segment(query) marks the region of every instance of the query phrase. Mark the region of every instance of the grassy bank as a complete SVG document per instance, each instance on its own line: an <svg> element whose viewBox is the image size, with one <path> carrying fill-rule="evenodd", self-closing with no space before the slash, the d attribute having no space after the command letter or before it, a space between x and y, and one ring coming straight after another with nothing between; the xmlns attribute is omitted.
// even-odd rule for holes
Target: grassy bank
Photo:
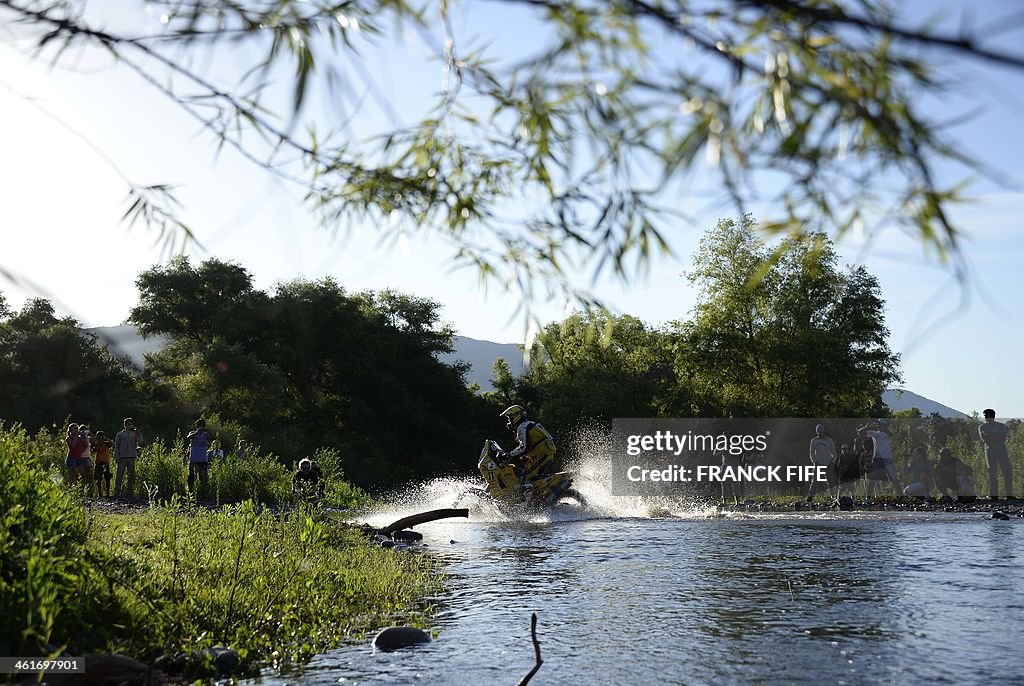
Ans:
<svg viewBox="0 0 1024 686"><path fill-rule="evenodd" d="M356 530L299 510L284 516L246 502L212 511L172 499L167 505L157 505L129 514L87 514L79 495L58 484L45 467L39 441L11 429L0 431L0 478L7 488L0 489L0 654L29 656L55 653L118 652L149 661L166 654L187 653L219 644L235 648L247 666L268 661L298 661L401 617L416 623L423 609L419 599L437 589L440 577L430 559L369 546Z"/></svg>

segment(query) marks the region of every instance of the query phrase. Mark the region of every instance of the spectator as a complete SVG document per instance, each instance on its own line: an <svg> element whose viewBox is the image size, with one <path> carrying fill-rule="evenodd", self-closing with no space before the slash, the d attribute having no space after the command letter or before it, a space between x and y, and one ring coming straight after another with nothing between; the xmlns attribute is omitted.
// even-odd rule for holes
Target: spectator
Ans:
<svg viewBox="0 0 1024 686"><path fill-rule="evenodd" d="M323 496L324 484L321 470L317 464L308 458L303 458L299 463L298 471L294 475L292 481L292 489L294 494L300 497L314 497L318 499Z"/></svg>
<svg viewBox="0 0 1024 686"><path fill-rule="evenodd" d="M88 425L80 424L79 429L81 436L84 441L84 446L82 452L82 460L80 464L80 476L86 483L86 495L92 493L93 472L92 449L92 442L91 431Z"/></svg>
<svg viewBox="0 0 1024 686"><path fill-rule="evenodd" d="M857 431L857 435L854 440L853 445L853 452L857 454L860 462L860 473L866 478L870 470L873 450L873 444L867 433L867 427L860 427Z"/></svg>
<svg viewBox="0 0 1024 686"><path fill-rule="evenodd" d="M744 453L742 457L742 462L744 466L751 468L753 474L758 474L755 470L759 467L768 467L767 455L763 451L755 450L751 450ZM756 496L765 496L769 494L767 485L767 481L755 481L749 482L749 494Z"/></svg>
<svg viewBox="0 0 1024 686"><path fill-rule="evenodd" d="M813 465L826 467L826 484L831 497L831 487L834 479L833 475L838 461L833 438L829 436L826 427L822 424L818 424L815 429L815 436L810 440L809 455ZM813 479L809 484L808 494L806 499L809 503L814 500L814 495L820 490L821 482Z"/></svg>
<svg viewBox="0 0 1024 686"><path fill-rule="evenodd" d="M853 485L861 478L862 472L860 455L848 444L843 444L839 453L839 457L837 469L838 483L838 490L841 491L843 484L847 484L849 489L852 491Z"/></svg>
<svg viewBox="0 0 1024 686"><path fill-rule="evenodd" d="M197 419L195 425L195 429L187 435L187 458L189 463L188 484L189 490L193 491L197 474L200 481L200 490L205 492L208 482L208 452L213 438L206 426L205 420Z"/></svg>
<svg viewBox="0 0 1024 686"><path fill-rule="evenodd" d="M248 442L244 439L240 439L238 443L237 450L237 454L238 458L243 460L247 457L248 451Z"/></svg>
<svg viewBox="0 0 1024 686"><path fill-rule="evenodd" d="M995 421L996 413L992 408L984 410L985 422L979 426L979 435L985 447L985 454L988 471L990 499L998 501L998 487L997 470L1002 472L1004 483L1004 493L1007 500L1015 499L1013 492L1012 468L1009 459L1006 443L1008 431L1004 424Z"/></svg>
<svg viewBox="0 0 1024 686"><path fill-rule="evenodd" d="M112 476L109 463L110 459L110 449L114 443L105 437L104 431L98 431L95 436L93 446L93 451L95 458L95 476L96 492L98 496L103 496L110 497L110 484Z"/></svg>
<svg viewBox="0 0 1024 686"><path fill-rule="evenodd" d="M877 478L872 479L870 475L867 483L868 499L874 496L874 485L884 480L888 481L894 484L897 494L901 491L899 480L892 454L892 436L886 419L882 418L864 425L866 426L861 428L866 430L867 436L871 439L873 447L872 460L870 470Z"/></svg>
<svg viewBox="0 0 1024 686"><path fill-rule="evenodd" d="M143 438L141 432L137 429L133 419L129 417L123 421L124 429L115 435L114 444L114 456L116 463L115 490L115 497L120 498L123 494L129 498L134 492L135 461L138 457L142 446ZM124 492L121 487L125 486Z"/></svg>
<svg viewBox="0 0 1024 686"><path fill-rule="evenodd" d="M212 464L216 460L222 460L224 457L224 451L221 449L219 440L215 440L211 443L210 448L207 452L207 460L208 464Z"/></svg>
<svg viewBox="0 0 1024 686"><path fill-rule="evenodd" d="M968 503L976 501L976 494L972 468L961 460L953 456L949 448L942 448L939 453L939 461L934 470L935 484L944 498L949 498L949 491L955 493L959 502Z"/></svg>
<svg viewBox="0 0 1024 686"><path fill-rule="evenodd" d="M76 484L79 480L82 474L83 454L87 443L83 438L78 424L72 423L68 426L65 442L67 449L66 465L68 472L68 483L72 484Z"/></svg>
<svg viewBox="0 0 1024 686"><path fill-rule="evenodd" d="M734 480L723 478L721 482L722 496L722 503L727 505L729 498L732 498L734 504L738 504L744 497L744 483L738 479ZM743 454L733 454L727 449L719 451L722 467L729 468L735 475L743 463Z"/></svg>
<svg viewBox="0 0 1024 686"><path fill-rule="evenodd" d="M921 446L916 448L910 460L908 471L910 478L910 484L904 489L903 493L908 496L923 498L930 497L933 487L932 469L930 462L927 458L927 452L925 447Z"/></svg>

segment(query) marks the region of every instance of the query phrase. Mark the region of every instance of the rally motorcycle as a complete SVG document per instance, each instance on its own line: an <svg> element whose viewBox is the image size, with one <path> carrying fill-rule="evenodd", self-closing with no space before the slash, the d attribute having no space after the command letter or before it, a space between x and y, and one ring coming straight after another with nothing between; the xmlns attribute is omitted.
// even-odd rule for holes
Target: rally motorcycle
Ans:
<svg viewBox="0 0 1024 686"><path fill-rule="evenodd" d="M500 507L506 506L534 508L542 508L569 501L575 501L580 507L586 507L586 501L580 493L572 487L572 475L568 472L560 472L544 476L536 476L524 481L521 476L523 469L514 463L496 441L487 438L480 454L478 468L485 481L484 488L471 489L463 495L473 495L490 500Z"/></svg>

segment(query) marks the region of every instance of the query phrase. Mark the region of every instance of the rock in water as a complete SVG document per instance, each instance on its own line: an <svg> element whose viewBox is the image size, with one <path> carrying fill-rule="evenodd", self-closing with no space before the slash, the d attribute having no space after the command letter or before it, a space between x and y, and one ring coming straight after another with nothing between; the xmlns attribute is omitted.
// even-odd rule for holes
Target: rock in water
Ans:
<svg viewBox="0 0 1024 686"><path fill-rule="evenodd" d="M991 513L991 519L996 520L1009 520L1009 517L1007 513L1000 511L996 510Z"/></svg>
<svg viewBox="0 0 1024 686"><path fill-rule="evenodd" d="M378 633L373 640L374 649L386 652L418 644L428 643L432 640L427 633L414 627L401 626L385 628Z"/></svg>
<svg viewBox="0 0 1024 686"><path fill-rule="evenodd" d="M423 539L423 535L421 533L411 530L403 530L397 531L392 534L392 538L396 541L419 541Z"/></svg>

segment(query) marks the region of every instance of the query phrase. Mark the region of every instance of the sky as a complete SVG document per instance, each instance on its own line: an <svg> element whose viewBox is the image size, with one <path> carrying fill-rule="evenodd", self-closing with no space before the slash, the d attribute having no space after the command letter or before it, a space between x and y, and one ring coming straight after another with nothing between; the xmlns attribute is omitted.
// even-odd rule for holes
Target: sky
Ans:
<svg viewBox="0 0 1024 686"><path fill-rule="evenodd" d="M349 235L335 235L319 227L302 201L302 191L270 177L227 149L214 158L210 140L159 94L102 58L84 59L72 70L29 60L7 41L0 40L0 267L0 290L13 306L40 294L89 327L123 322L136 299L134 282L140 272L166 259L168 253L151 232L122 224L128 177L138 183L177 183L184 214L199 239L187 252L197 260L212 256L241 263L253 274L257 287L268 289L281 280L332 276L351 291L392 288L441 301L444 319L464 336L502 342L523 342L528 328L512 296L496 291L481 293L475 272L451 270L451 247L417 233L382 244L373 226L356 226ZM984 109L954 130L959 142L1011 180L1007 187L984 181L972 187L973 203L957 208L952 216L966 231L964 253L972 270L967 285L958 283L913 240L891 231L868 247L853 237L838 246L845 262L865 263L881 282L892 349L902 355L903 387L967 413L993 406L1002 417L1024 417L1024 368L1018 352L1024 331L1020 302L1024 246L1024 138L1019 128L1024 108L1024 75L987 66L971 67L977 78L971 91L951 105L951 116L976 102ZM735 211L725 205L708 209L695 226L674 228L670 238L676 259L655 259L648 276L626 286L609 281L596 284L596 293L618 311L658 324L688 317L697 295L682 276L703 229ZM374 56L382 93L396 101L441 85L442 68L397 51ZM456 17L456 30L489 22L504 26L504 41L516 34L512 22L485 3L474 2ZM536 303L541 321L560 320L567 312L564 301ZM984 4L989 16L1006 15L1016 4L995 2ZM160 17L146 14L131 20L158 26ZM1024 31L1000 39L1018 45ZM923 5L910 5L908 16L917 17Z"/></svg>

